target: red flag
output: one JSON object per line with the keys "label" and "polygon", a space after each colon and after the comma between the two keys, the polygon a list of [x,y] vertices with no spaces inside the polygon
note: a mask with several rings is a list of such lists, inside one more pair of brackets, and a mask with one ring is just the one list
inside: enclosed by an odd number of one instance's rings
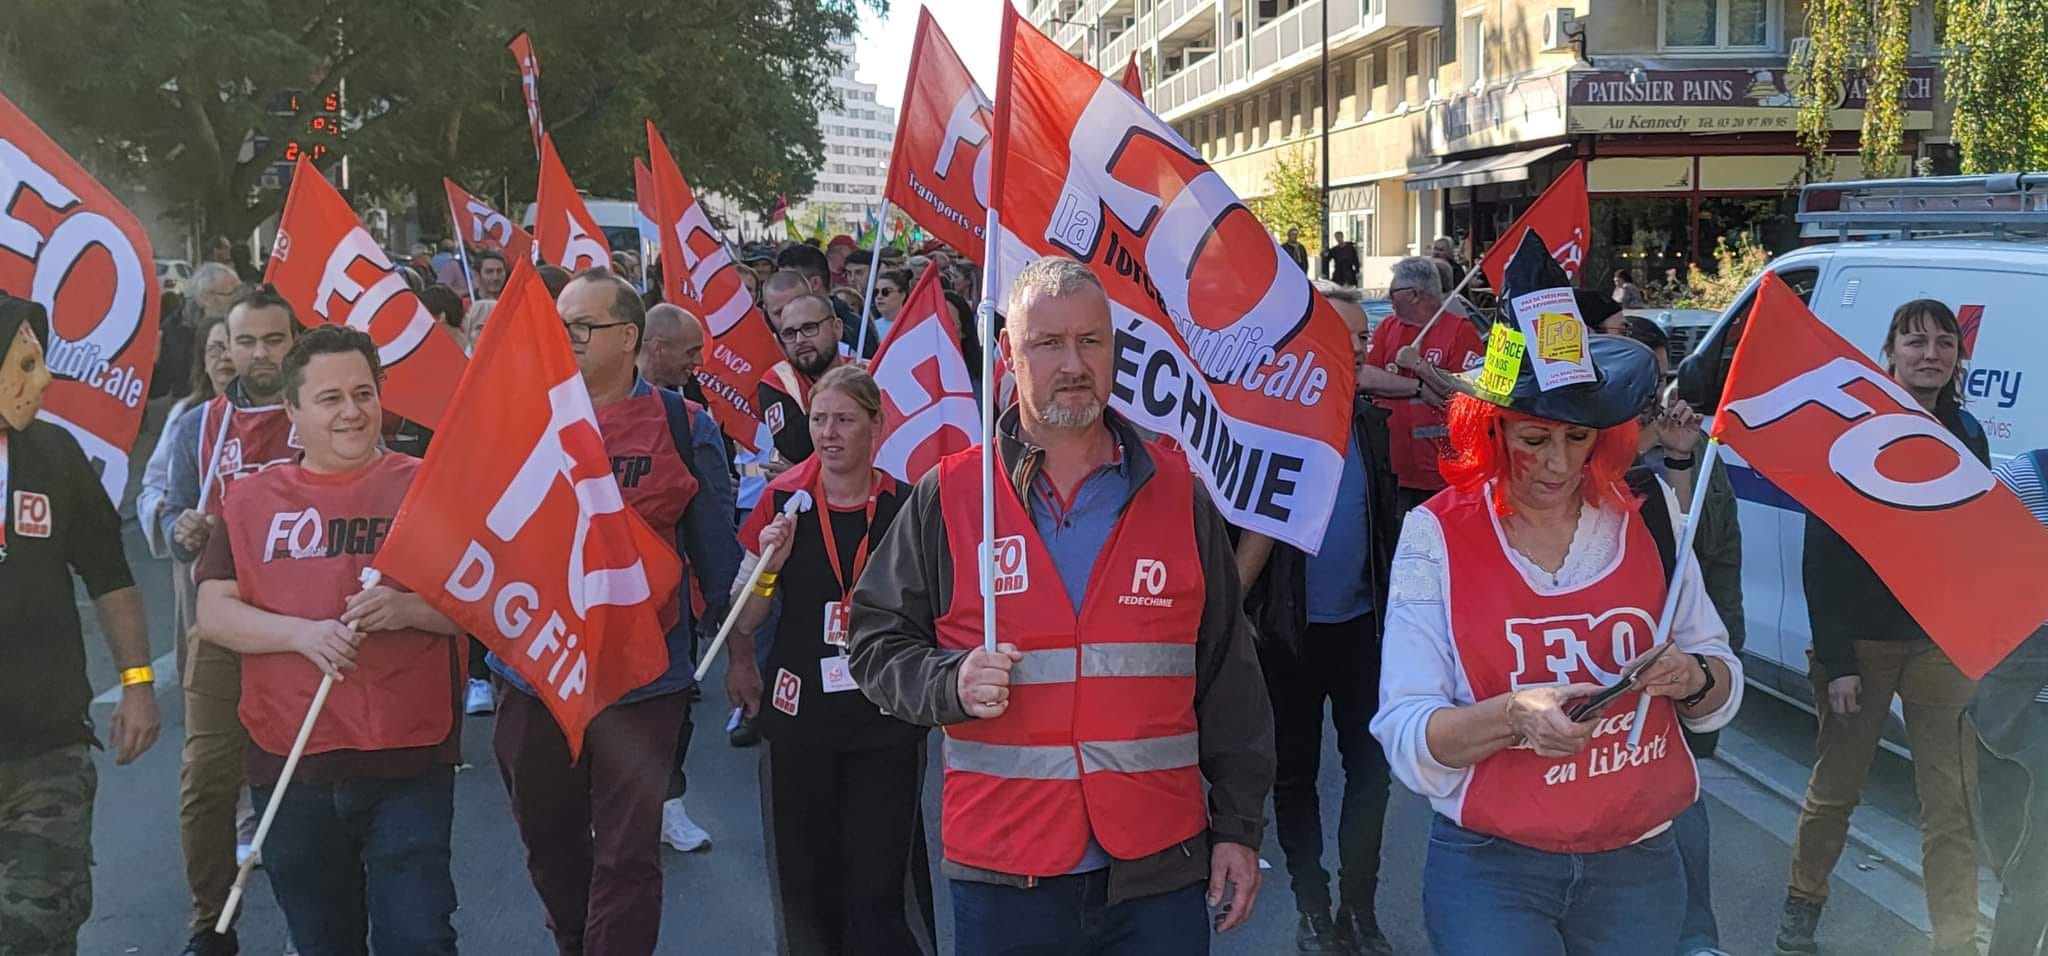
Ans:
{"label": "red flag", "polygon": [[1144,99],[1143,81],[1136,60],[1136,53],[1132,52],[1120,80],[1120,85],[1135,98],[1142,103]]}
{"label": "red flag", "polygon": [[1509,259],[1520,245],[1524,232],[1531,229],[1557,244],[1549,251],[1576,285],[1580,280],[1580,271],[1590,236],[1590,218],[1586,171],[1584,161],[1574,161],[1502,235],[1481,258],[1478,267],[1483,270],[1490,287],[1498,292],[1502,287],[1502,277]]}
{"label": "red flag", "polygon": [[52,322],[44,360],[53,378],[39,416],[70,431],[99,473],[104,490],[118,504],[130,473],[129,454],[142,423],[157,353],[160,294],[148,235],[133,215],[6,98],[0,95],[0,288],[43,305]]}
{"label": "red flag", "polygon": [[690,306],[704,323],[706,336],[704,363],[696,373],[709,406],[725,433],[751,452],[762,420],[754,402],[755,388],[764,371],[782,359],[780,349],[762,314],[757,311],[727,247],[715,230],[702,206],[698,203],[660,135],[651,122],[646,125],[650,154],[650,192],[655,200],[663,262],[662,276],[664,300]]}
{"label": "red flag", "polygon": [[869,367],[884,396],[884,436],[877,453],[876,466],[901,480],[915,483],[945,456],[979,443],[981,416],[950,309],[936,271],[928,268],[914,286]]}
{"label": "red flag", "polygon": [[652,178],[651,170],[645,161],[636,156],[633,161],[636,209],[639,217],[649,224],[659,223],[659,218],[656,191]]}
{"label": "red flag", "polygon": [[787,216],[787,199],[785,193],[778,193],[777,202],[768,220],[768,224],[772,225],[784,221]]}
{"label": "red flag", "polygon": [[450,180],[443,178],[456,233],[467,248],[497,250],[511,262],[526,261],[533,259],[535,245],[532,236],[509,219]]}
{"label": "red flag", "polygon": [[1313,552],[1319,549],[1350,438],[1354,380],[1353,350],[1345,323],[1223,181],[1173,129],[1107,78],[1065,53],[1007,6],[994,139],[994,199],[1002,229],[991,244],[997,304],[1020,267],[1043,254],[1061,254],[1089,263],[1109,294],[1117,337],[1112,399],[1118,410],[1145,428],[1178,437],[1221,510],[1236,524]]}
{"label": "red flag", "polygon": [[610,251],[605,235],[590,213],[561,162],[550,137],[543,135],[535,230],[541,261],[559,266],[575,274],[594,267],[610,268]]}
{"label": "red flag", "polygon": [[2048,590],[2039,585],[2040,570],[2048,567],[2048,533],[1947,428],[1925,413],[1915,399],[1847,341],[1820,322],[1777,276],[1767,272],[1733,360],[1713,434],[1837,533],[1865,559],[1904,606],[1965,674],[1977,680],[2048,618]]}
{"label": "red flag", "polygon": [[391,412],[436,429],[468,361],[459,343],[425,308],[372,236],[363,228],[348,203],[309,162],[302,158],[296,166],[265,277],[297,312],[302,324],[337,323],[367,331],[377,343],[385,377],[383,401]]}
{"label": "red flag", "polygon": [[624,503],[589,398],[553,304],[530,262],[516,265],[445,417],[375,563],[477,637],[535,688],[560,725],[574,755],[579,752],[586,725],[605,707],[663,674],[670,662],[658,608],[679,585],[682,565],[673,548]]}
{"label": "red flag", "polygon": [[897,128],[884,199],[902,209],[934,237],[978,262],[983,258],[992,155],[990,137],[993,121],[993,103],[975,82],[928,10],[922,8]]}
{"label": "red flag", "polygon": [[507,47],[514,56],[520,76],[521,87],[529,118],[530,131],[537,155],[541,152],[541,144],[545,132],[538,100],[537,85],[539,71],[531,40],[526,32],[521,32],[510,41]]}

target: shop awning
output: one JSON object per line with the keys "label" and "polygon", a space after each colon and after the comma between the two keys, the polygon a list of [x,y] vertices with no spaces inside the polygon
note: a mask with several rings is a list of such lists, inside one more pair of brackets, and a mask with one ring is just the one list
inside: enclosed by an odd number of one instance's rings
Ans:
{"label": "shop awning", "polygon": [[1476,158],[1449,161],[1411,174],[1405,184],[1409,191],[1439,190],[1451,188],[1524,181],[1529,177],[1528,166],[1567,148],[1570,144],[1557,144],[1539,148]]}

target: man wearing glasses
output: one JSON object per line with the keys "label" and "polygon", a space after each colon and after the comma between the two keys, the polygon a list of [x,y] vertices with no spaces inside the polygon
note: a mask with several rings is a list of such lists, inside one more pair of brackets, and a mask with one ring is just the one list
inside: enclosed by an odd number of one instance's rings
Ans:
{"label": "man wearing glasses", "polygon": [[785,357],[765,373],[757,387],[757,403],[780,457],[793,465],[807,460],[814,451],[807,425],[809,390],[829,370],[848,361],[838,352],[844,328],[827,297],[806,291],[781,304],[773,293],[779,281],[792,274],[785,272],[772,277],[763,301],[768,305],[768,319]]}
{"label": "man wearing glasses", "polygon": [[[1433,324],[1426,339],[1416,341],[1444,302],[1442,275],[1434,259],[1410,256],[1393,265],[1388,290],[1396,321],[1382,323],[1375,331],[1357,380],[1359,390],[1372,397],[1390,412],[1391,462],[1399,484],[1399,507],[1403,515],[1446,486],[1438,469],[1440,440],[1447,434],[1444,406],[1448,397],[1430,387],[1416,372],[1422,362],[1453,374],[1482,364],[1485,348],[1473,324],[1454,313]],[[1404,357],[1403,349],[1412,344],[1416,348]]]}

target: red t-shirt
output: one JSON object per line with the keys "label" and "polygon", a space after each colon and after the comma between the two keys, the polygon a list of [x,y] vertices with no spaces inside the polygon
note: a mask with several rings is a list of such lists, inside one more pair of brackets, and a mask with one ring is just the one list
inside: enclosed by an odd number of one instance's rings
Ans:
{"label": "red t-shirt", "polygon": [[[1438,490],[1446,486],[1438,467],[1439,455],[1437,441],[1446,435],[1446,416],[1419,398],[1379,398],[1374,400],[1391,413],[1389,422],[1392,465],[1400,487],[1423,490]],[[1470,321],[1448,313],[1435,323],[1421,349],[1425,361],[1454,374],[1477,366],[1484,361],[1484,345]],[[1392,317],[1382,322],[1373,333],[1364,364],[1408,377],[1394,362],[1399,350],[1414,341],[1421,328]]]}

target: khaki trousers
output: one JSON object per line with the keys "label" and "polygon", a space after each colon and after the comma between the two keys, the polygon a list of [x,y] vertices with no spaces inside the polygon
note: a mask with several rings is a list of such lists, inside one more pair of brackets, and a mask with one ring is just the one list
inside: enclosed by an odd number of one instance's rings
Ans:
{"label": "khaki trousers", "polygon": [[244,751],[250,739],[239,718],[240,662],[236,654],[188,633],[183,680],[186,734],[182,754],[180,786],[180,834],[187,878],[192,898],[194,930],[211,929],[219,918],[236,875],[237,804],[244,782]]}
{"label": "khaki trousers", "polygon": [[1977,784],[1975,729],[1964,710],[1974,686],[1932,641],[1856,641],[1855,646],[1861,680],[1859,712],[1837,716],[1826,706],[1828,677],[1817,664],[1809,667],[1820,715],[1817,754],[1798,825],[1787,894],[1816,902],[1826,901],[1829,875],[1838,861],[1894,695],[1901,699],[1921,812],[1923,878],[1936,950],[1973,944],[1979,925],[1978,888],[1973,802]]}

